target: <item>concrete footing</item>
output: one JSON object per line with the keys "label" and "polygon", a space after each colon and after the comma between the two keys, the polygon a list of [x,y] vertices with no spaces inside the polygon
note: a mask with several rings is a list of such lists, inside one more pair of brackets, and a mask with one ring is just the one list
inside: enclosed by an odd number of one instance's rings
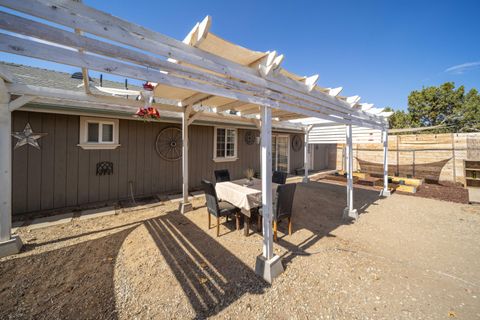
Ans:
{"label": "concrete footing", "polygon": [[380,192],[380,196],[383,197],[387,197],[391,196],[391,194],[390,190],[386,189],[382,189]]}
{"label": "concrete footing", "polygon": [[345,208],[343,212],[343,219],[358,219],[358,213],[356,209],[350,210],[348,209],[350,208]]}
{"label": "concrete footing", "polygon": [[309,182],[309,178],[307,177],[303,177],[302,180],[303,183],[308,183]]}
{"label": "concrete footing", "polygon": [[256,274],[262,277],[266,281],[271,284],[275,278],[285,271],[284,270],[281,259],[280,257],[276,255],[272,258],[268,260],[262,255],[257,256],[255,270]]}
{"label": "concrete footing", "polygon": [[193,207],[191,203],[189,202],[181,202],[179,206],[179,211],[183,214],[184,214],[193,210]]}
{"label": "concrete footing", "polygon": [[20,237],[15,235],[10,238],[12,239],[2,242],[0,242],[0,258],[19,253],[21,249],[23,246],[23,244]]}

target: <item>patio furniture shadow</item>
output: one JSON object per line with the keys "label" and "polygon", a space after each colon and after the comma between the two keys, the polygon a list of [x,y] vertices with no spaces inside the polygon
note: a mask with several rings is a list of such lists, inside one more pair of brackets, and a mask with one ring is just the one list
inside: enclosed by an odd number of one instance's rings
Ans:
{"label": "patio furniture shadow", "polygon": [[226,248],[191,221],[177,211],[173,211],[145,222],[146,227],[164,258],[196,313],[196,318],[201,319],[217,314],[245,294],[261,294],[269,285],[255,274],[253,270]]}
{"label": "patio furniture shadow", "polygon": [[[343,211],[346,206],[346,187],[344,186],[316,181],[310,181],[309,183],[298,183],[294,201],[292,218],[293,224],[293,230],[292,237],[288,237],[288,227],[286,223],[279,224],[279,233],[278,244],[289,251],[282,257],[285,267],[298,255],[309,256],[308,249],[324,237],[332,237],[331,232],[342,225],[352,224],[353,220],[341,218]],[[361,215],[367,212],[369,207],[375,205],[375,202],[380,199],[379,192],[361,188],[354,188],[354,206],[357,210],[361,220]],[[309,230],[312,234],[306,238],[298,240],[294,243],[295,232],[302,229]]]}
{"label": "patio furniture shadow", "polygon": [[118,253],[125,239],[137,226],[133,226],[112,234],[79,243],[73,245],[36,254],[7,260],[0,262],[0,319],[114,319],[118,318],[116,309],[114,283],[114,269]]}

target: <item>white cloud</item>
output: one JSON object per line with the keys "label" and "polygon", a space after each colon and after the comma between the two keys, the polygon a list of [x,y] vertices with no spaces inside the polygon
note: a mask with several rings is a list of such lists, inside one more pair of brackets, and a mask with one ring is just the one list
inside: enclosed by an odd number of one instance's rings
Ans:
{"label": "white cloud", "polygon": [[477,62],[470,62],[453,66],[446,69],[444,72],[454,74],[463,74],[469,71],[480,68],[480,61],[475,61]]}

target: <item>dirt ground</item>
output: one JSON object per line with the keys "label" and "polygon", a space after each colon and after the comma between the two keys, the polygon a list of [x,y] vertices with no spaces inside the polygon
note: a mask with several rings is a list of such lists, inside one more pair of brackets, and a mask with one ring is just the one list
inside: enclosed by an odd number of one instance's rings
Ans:
{"label": "dirt ground", "polygon": [[[417,190],[414,194],[405,192],[393,191],[400,194],[413,196],[417,197],[434,199],[452,202],[467,204],[469,203],[469,199],[468,190],[460,184],[455,184],[451,182],[425,181]],[[322,180],[322,182],[346,186],[346,180],[333,180],[329,174],[322,173],[313,177],[313,180],[318,181]],[[360,183],[354,183],[354,187],[370,190],[376,190],[380,191],[383,187],[379,186],[373,187]],[[378,175],[374,177],[380,178]]]}
{"label": "dirt ground", "polygon": [[453,202],[469,204],[468,190],[462,186],[457,185],[450,183],[442,182],[444,183],[424,183],[413,196],[436,199]]}
{"label": "dirt ground", "polygon": [[23,227],[18,231],[26,245],[23,253],[0,260],[0,319],[200,319],[209,317],[221,319],[449,319],[480,319],[480,207],[396,194],[381,200],[373,190],[355,189],[355,206],[361,214],[358,222],[346,223],[340,218],[345,202],[344,186],[315,182],[298,185],[295,198],[292,236],[285,235],[286,223],[280,224],[279,239],[274,252],[282,256],[285,272],[270,286],[254,274],[255,257],[261,253],[261,236],[255,232],[248,237],[234,230],[234,221],[222,224],[220,238],[215,238],[215,228],[207,230],[207,216],[203,198],[194,199],[195,210],[183,216],[179,214],[175,203],[166,202],[156,208],[87,220],[74,219],[70,224],[33,230]]}

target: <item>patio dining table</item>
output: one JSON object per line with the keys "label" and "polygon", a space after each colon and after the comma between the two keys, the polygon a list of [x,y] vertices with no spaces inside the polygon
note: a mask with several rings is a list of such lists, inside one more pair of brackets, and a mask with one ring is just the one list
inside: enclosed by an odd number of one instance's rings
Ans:
{"label": "patio dining table", "polygon": [[[217,183],[215,187],[218,198],[229,202],[240,209],[242,214],[245,216],[247,222],[244,229],[245,235],[248,235],[250,224],[250,220],[253,210],[262,206],[262,190],[261,179],[252,178],[252,180],[244,179]],[[272,182],[272,197],[274,203],[275,201],[276,191],[278,184]]]}

